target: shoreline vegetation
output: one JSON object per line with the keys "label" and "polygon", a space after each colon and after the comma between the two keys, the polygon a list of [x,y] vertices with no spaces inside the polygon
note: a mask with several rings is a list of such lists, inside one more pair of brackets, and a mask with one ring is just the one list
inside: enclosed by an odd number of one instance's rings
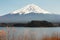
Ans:
{"label": "shoreline vegetation", "polygon": [[36,34],[37,36],[36,32],[33,32],[29,31],[29,35],[27,35],[28,33],[28,31],[25,31],[22,35],[20,34],[16,36],[16,33],[15,32],[17,31],[13,30],[12,29],[13,33],[11,34],[10,35],[10,31],[9,29],[6,33],[4,30],[0,30],[0,40],[60,40],[60,33],[58,32],[53,32],[50,36],[46,34],[42,34],[44,35],[40,37],[41,36],[37,37]]}
{"label": "shoreline vegetation", "polygon": [[35,20],[32,21],[28,23],[0,23],[0,27],[6,27],[6,26],[10,27],[14,26],[15,27],[59,27],[60,25],[60,23],[53,23],[46,21],[33,21]]}

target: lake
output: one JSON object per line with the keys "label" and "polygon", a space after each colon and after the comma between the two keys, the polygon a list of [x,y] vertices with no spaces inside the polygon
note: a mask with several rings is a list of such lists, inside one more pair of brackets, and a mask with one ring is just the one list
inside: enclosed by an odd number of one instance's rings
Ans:
{"label": "lake", "polygon": [[[0,27],[0,30],[4,30],[6,33],[10,32],[9,33],[10,36],[8,37],[12,37],[13,33],[16,38],[20,35],[20,36],[25,35],[31,36],[32,34],[37,37],[40,38],[38,37],[43,37],[45,35],[49,35],[50,36],[55,33],[56,34],[57,33],[59,37],[60,33],[60,27],[45,27],[47,28],[42,27],[36,28],[24,27],[7,27],[9,28],[5,27]],[[9,34],[7,34],[7,35],[8,35]]]}
{"label": "lake", "polygon": [[27,31],[30,32],[35,32],[39,34],[44,34],[42,33],[50,34],[54,32],[60,32],[60,27],[45,27],[47,28],[42,27],[36,28],[24,27],[8,27],[10,28],[4,27],[0,27],[0,30],[8,31],[8,29],[11,33],[14,29],[17,35],[18,34],[20,33],[20,34]]}

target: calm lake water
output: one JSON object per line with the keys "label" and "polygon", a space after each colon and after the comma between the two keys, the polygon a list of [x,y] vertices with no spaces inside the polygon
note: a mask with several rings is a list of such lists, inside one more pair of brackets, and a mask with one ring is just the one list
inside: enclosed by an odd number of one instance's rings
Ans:
{"label": "calm lake water", "polygon": [[8,30],[11,37],[14,32],[15,36],[22,35],[26,34],[29,35],[32,33],[36,33],[34,34],[38,37],[42,37],[44,35],[50,35],[54,33],[56,33],[60,34],[60,27],[48,27],[44,28],[44,27],[35,28],[23,27],[8,27],[10,28],[4,27],[0,27],[0,30],[3,30],[7,32],[8,32]]}
{"label": "calm lake water", "polygon": [[[45,35],[49,35],[50,36],[55,33],[59,34],[58,35],[59,38],[60,32],[60,27],[48,27],[44,28],[44,27],[35,28],[23,27],[0,27],[0,30],[4,30],[7,34],[7,39],[9,35],[9,40],[11,40],[11,38],[14,38],[15,40],[19,39],[20,35],[21,37],[25,35],[26,37],[26,35],[36,37],[37,39],[43,37]],[[31,33],[32,33],[32,34],[31,35]],[[14,35],[14,36],[13,37],[13,35]],[[23,39],[23,38],[22,37],[22,39]]]}
{"label": "calm lake water", "polygon": [[36,32],[38,34],[50,34],[54,32],[59,32],[60,34],[60,27],[48,27],[44,28],[44,27],[35,28],[23,27],[8,27],[10,28],[4,27],[0,27],[0,30],[3,30],[7,32],[9,29],[9,31],[11,34],[14,30],[16,33],[17,34],[24,34],[22,33],[27,32],[29,35],[29,32]]}

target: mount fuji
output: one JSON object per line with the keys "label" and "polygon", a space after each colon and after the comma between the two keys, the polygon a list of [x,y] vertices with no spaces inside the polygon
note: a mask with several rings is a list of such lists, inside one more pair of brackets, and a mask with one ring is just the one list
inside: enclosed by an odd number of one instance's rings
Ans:
{"label": "mount fuji", "polygon": [[60,15],[54,14],[47,11],[34,4],[30,4],[22,8],[9,13],[10,14],[3,15],[5,16],[0,16],[0,23],[25,23],[29,22],[33,20],[39,20],[37,21],[41,20],[40,21],[44,20],[42,21],[46,20],[44,21],[55,22],[60,22]]}

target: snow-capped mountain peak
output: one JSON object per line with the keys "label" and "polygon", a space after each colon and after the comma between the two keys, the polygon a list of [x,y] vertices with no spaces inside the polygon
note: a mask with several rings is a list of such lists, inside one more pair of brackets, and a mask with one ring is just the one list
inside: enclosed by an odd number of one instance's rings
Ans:
{"label": "snow-capped mountain peak", "polygon": [[22,14],[26,14],[31,12],[38,13],[42,13],[46,14],[47,13],[51,13],[49,12],[45,10],[44,10],[38,6],[34,4],[30,4],[18,10],[16,10],[10,13],[13,14],[18,14],[16,13]]}

